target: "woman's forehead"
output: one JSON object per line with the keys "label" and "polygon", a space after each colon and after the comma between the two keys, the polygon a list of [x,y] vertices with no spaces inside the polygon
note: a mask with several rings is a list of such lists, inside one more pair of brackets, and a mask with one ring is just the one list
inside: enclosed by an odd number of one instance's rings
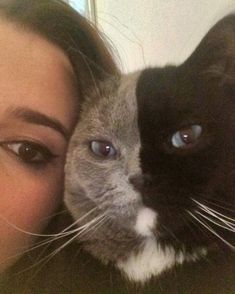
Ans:
{"label": "woman's forehead", "polygon": [[31,59],[31,62],[41,59],[41,62],[46,62],[47,66],[53,65],[54,66],[59,66],[63,68],[67,71],[73,73],[73,69],[71,64],[68,58],[61,48],[49,41],[44,37],[29,29],[20,24],[9,21],[4,18],[0,17],[0,49],[1,55],[17,60],[17,58],[21,59],[22,57]]}
{"label": "woman's forehead", "polygon": [[2,95],[0,101],[2,105],[6,104],[10,104],[14,106],[20,105],[26,107],[28,107],[54,117],[59,120],[68,129],[72,128],[76,117],[75,108],[76,110],[77,96],[75,82],[75,78],[72,66],[68,58],[60,48],[39,35],[29,30],[25,30],[16,24],[0,19],[0,87]]}

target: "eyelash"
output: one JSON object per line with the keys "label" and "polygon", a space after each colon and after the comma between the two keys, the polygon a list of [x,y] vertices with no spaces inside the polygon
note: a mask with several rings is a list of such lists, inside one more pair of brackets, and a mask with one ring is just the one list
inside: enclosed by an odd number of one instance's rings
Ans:
{"label": "eyelash", "polygon": [[[46,147],[40,144],[31,141],[27,141],[26,140],[22,141],[10,141],[0,142],[0,146],[17,157],[23,162],[26,164],[33,166],[39,167],[40,166],[44,166],[50,162],[59,155],[54,154]],[[25,152],[25,154],[20,154],[20,152]],[[20,150],[23,146],[25,148],[21,150]]]}

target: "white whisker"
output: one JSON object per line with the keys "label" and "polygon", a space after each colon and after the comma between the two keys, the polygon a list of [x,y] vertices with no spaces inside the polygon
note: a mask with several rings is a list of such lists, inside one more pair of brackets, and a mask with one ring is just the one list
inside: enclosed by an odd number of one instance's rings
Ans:
{"label": "white whisker", "polygon": [[[224,205],[221,204],[221,205],[216,202],[219,200],[217,200],[214,202],[210,200],[206,199],[204,201],[211,204],[212,205],[223,209],[224,210],[232,212],[235,212],[235,210],[227,207],[225,205],[229,206],[227,202],[226,204],[224,201]],[[231,207],[235,207],[233,206],[231,205]],[[221,201],[222,204],[223,202]]]}
{"label": "white whisker", "polygon": [[46,264],[44,263],[50,262],[48,261],[52,258],[58,253],[66,246],[72,242],[73,240],[77,238],[77,235],[76,235],[72,237],[66,242],[61,246],[48,255],[41,259],[37,262],[35,263],[31,266],[17,273],[20,274],[33,268],[41,264],[42,263],[43,263],[41,267],[39,268],[37,272]]}
{"label": "white whisker", "polygon": [[[55,241],[70,235],[69,233],[66,235],[59,235],[56,237],[49,238],[46,240],[36,243],[36,245],[34,245],[34,246],[27,249],[19,252],[19,253],[12,255],[7,258],[8,259],[6,260],[16,258],[39,248],[46,245],[51,243]],[[1,264],[6,261],[5,259],[2,263],[1,261],[0,264]]]}
{"label": "white whisker", "polygon": [[[44,264],[42,266],[46,263],[58,253],[64,248],[68,245],[79,236],[85,232],[87,232],[87,230],[90,226],[98,221],[102,220],[103,217],[104,219],[106,215],[104,214],[101,215],[95,218],[83,226],[81,227],[79,227],[75,230],[72,231],[75,232],[77,231],[77,234],[73,236],[66,242],[58,248],[56,249],[51,253],[29,267],[18,273],[21,273],[31,269],[42,263]],[[58,238],[63,237],[61,236],[57,238],[60,239]]]}
{"label": "white whisker", "polygon": [[0,218],[4,221],[10,226],[18,231],[19,231],[25,234],[33,236],[42,237],[55,237],[63,235],[65,236],[71,232],[73,231],[67,232],[67,230],[74,226],[79,222],[85,218],[93,212],[94,212],[95,209],[97,209],[97,207],[95,207],[86,214],[74,222],[59,233],[53,234],[39,234],[28,231],[25,230],[17,226],[17,225],[10,222],[4,216],[0,215]]}
{"label": "white whisker", "polygon": [[196,200],[192,199],[195,203],[197,203],[200,207],[205,209],[205,210],[210,212],[211,213],[215,213],[213,214],[218,215],[226,219],[235,223],[235,219],[232,218],[220,213],[217,211],[216,211],[213,209],[201,203]]}
{"label": "white whisker", "polygon": [[97,231],[98,227],[99,229],[102,224],[103,226],[103,224],[108,218],[107,214],[106,216],[105,214],[104,217],[91,228],[84,233],[86,233],[90,231],[92,231],[93,234],[95,231]]}
{"label": "white whisker", "polygon": [[205,209],[201,207],[198,208],[205,212],[209,215],[220,221],[226,225],[231,228],[234,228],[235,224],[235,223],[233,223],[229,221],[228,221],[225,219],[216,215],[216,214],[207,209]]}
{"label": "white whisker", "polygon": [[217,237],[222,241],[233,250],[235,250],[235,246],[234,246],[227,241],[214,231],[210,226],[206,224],[194,215],[194,214],[187,210],[188,213],[203,226],[208,229],[211,233]]}
{"label": "white whisker", "polygon": [[[46,245],[75,233],[82,233],[88,229],[93,223],[100,219],[103,215],[100,216],[94,219],[82,226],[77,227],[76,229],[65,232],[65,230],[67,230],[71,227],[75,225],[80,221],[86,217],[96,209],[92,209],[91,211],[86,214],[82,217],[77,220],[69,226],[64,229],[61,233],[48,235],[46,236],[52,237],[37,243],[37,244],[32,247],[22,251],[18,253],[7,258],[8,259],[16,258],[17,257],[30,252],[36,249]],[[44,233],[41,237],[45,237]]]}
{"label": "white whisker", "polygon": [[[99,216],[94,219],[85,226],[84,227],[82,230],[78,230],[76,237],[77,235],[77,237],[83,235],[81,234],[87,233],[92,230],[98,225],[102,222],[107,218],[106,214],[103,214]],[[92,227],[90,226],[93,225]]]}
{"label": "white whisker", "polygon": [[232,232],[235,232],[235,228],[228,226],[230,227],[227,227],[223,225],[222,225],[208,217],[198,211],[195,211],[196,213],[200,215],[204,218],[218,226],[223,228]]}

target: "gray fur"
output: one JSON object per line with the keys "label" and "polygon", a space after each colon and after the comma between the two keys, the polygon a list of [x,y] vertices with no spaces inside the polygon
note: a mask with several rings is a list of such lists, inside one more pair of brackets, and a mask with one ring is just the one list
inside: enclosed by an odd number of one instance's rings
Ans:
{"label": "gray fur", "polygon": [[[139,173],[140,169],[139,164],[139,155],[140,141],[137,123],[137,104],[135,94],[135,85],[140,73],[135,73],[104,84],[100,91],[95,103],[91,96],[91,104],[88,100],[83,108],[82,115],[72,137],[68,152],[66,168],[66,183],[65,202],[76,220],[86,214],[94,207],[98,207],[95,211],[78,224],[80,225],[84,224],[105,212],[107,219],[95,230],[95,234],[90,231],[80,236],[79,240],[85,241],[84,243],[85,249],[90,251],[94,255],[106,262],[111,261],[117,262],[121,260],[125,260],[133,250],[139,250],[142,245],[142,237],[138,236],[134,229],[138,211],[143,206],[141,198],[139,194],[128,181],[130,177]],[[89,142],[92,140],[104,140],[112,142],[115,147],[118,151],[117,159],[112,159],[102,160],[94,156],[89,149]],[[93,94],[97,96],[97,92]]]}

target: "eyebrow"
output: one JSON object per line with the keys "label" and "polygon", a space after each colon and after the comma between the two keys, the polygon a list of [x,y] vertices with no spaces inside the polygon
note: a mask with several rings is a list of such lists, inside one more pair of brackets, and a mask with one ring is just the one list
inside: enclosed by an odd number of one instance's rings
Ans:
{"label": "eyebrow", "polygon": [[45,126],[50,128],[58,132],[59,132],[67,141],[70,136],[69,132],[63,125],[60,121],[55,118],[51,117],[40,112],[26,107],[10,107],[7,111],[10,117],[15,117],[20,119],[28,123]]}

